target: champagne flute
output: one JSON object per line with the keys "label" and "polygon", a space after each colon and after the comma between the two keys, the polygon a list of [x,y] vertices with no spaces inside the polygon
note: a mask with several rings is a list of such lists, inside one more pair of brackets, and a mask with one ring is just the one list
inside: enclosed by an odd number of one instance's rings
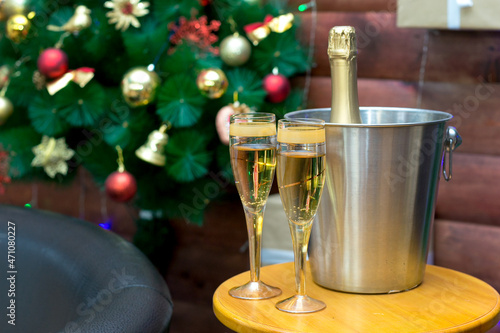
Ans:
{"label": "champagne flute", "polygon": [[327,307],[323,302],[312,298],[306,295],[305,282],[305,264],[309,239],[312,225],[322,194],[325,178],[325,121],[315,119],[299,119],[287,120],[278,121],[277,178],[280,196],[288,220],[292,238],[294,254],[294,259],[296,295],[281,301],[275,305],[279,310],[292,313],[307,313],[319,311]]}
{"label": "champagne flute", "polygon": [[244,208],[249,241],[250,271],[250,281],[242,286],[232,288],[228,293],[234,297],[244,299],[265,299],[280,295],[281,289],[267,285],[260,280],[261,252],[262,226],[265,207],[274,177],[276,165],[276,126],[274,113],[250,113],[238,114],[231,116],[230,125],[230,149],[231,163],[238,192]]}

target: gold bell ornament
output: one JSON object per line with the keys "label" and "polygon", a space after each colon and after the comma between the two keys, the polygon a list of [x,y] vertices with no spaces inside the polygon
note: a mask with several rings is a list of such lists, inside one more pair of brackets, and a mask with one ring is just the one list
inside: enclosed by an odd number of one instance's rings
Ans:
{"label": "gold bell ornament", "polygon": [[141,159],[151,164],[158,166],[166,166],[166,158],[164,149],[168,142],[168,134],[165,132],[171,127],[171,123],[163,123],[159,129],[154,131],[149,134],[147,142],[140,147],[136,151],[136,156]]}

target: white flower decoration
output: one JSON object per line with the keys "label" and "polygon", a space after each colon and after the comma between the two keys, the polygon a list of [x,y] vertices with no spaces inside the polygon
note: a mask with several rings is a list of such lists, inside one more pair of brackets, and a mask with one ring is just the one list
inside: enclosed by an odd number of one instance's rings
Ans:
{"label": "white flower decoration", "polygon": [[109,17],[108,24],[116,24],[116,30],[126,31],[129,27],[131,25],[137,28],[140,28],[140,23],[137,17],[141,17],[147,15],[150,11],[146,8],[150,6],[149,2],[141,2],[141,0],[111,0],[104,3],[105,7],[113,10],[109,12],[105,15]]}

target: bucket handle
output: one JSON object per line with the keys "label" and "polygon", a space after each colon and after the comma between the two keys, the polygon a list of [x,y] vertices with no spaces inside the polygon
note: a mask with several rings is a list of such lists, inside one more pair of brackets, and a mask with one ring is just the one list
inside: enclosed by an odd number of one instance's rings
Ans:
{"label": "bucket handle", "polygon": [[[444,146],[444,151],[442,163],[443,167],[442,171],[445,180],[448,181],[452,179],[452,154],[455,149],[462,144],[462,139],[455,127],[451,126],[448,126],[445,137]],[[447,161],[447,153],[448,155],[448,164]],[[447,171],[448,168],[448,173]]]}

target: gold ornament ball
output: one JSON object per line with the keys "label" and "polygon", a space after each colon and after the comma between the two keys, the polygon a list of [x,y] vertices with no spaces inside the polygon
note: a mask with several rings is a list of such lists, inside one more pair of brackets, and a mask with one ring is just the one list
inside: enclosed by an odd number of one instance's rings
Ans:
{"label": "gold ornament ball", "polygon": [[240,66],[247,62],[250,57],[251,53],[251,45],[249,41],[244,37],[238,34],[234,34],[223,39],[220,45],[220,55],[225,64],[232,66]]}
{"label": "gold ornament ball", "polygon": [[7,21],[6,28],[6,34],[9,39],[16,43],[18,43],[24,40],[28,34],[31,26],[30,22],[26,16],[19,14],[11,16]]}
{"label": "gold ornament ball", "polygon": [[0,21],[3,21],[9,18],[10,16],[18,14],[23,14],[27,12],[26,0],[2,0],[4,1],[0,1]]}
{"label": "gold ornament ball", "polygon": [[215,68],[210,68],[208,69],[202,70],[198,76],[196,81],[198,88],[203,95],[211,99],[216,99],[222,96],[226,91],[228,87],[228,81],[225,74],[221,69]]}
{"label": "gold ornament ball", "polygon": [[154,71],[150,71],[145,67],[136,67],[129,70],[124,76],[121,83],[121,88],[124,99],[132,107],[144,106],[149,104],[154,101],[157,89],[160,84],[160,78]]}
{"label": "gold ornament ball", "polygon": [[11,102],[8,98],[2,96],[1,98],[0,96],[0,125],[3,125],[11,115],[13,113],[14,107],[13,109],[13,105]]}

